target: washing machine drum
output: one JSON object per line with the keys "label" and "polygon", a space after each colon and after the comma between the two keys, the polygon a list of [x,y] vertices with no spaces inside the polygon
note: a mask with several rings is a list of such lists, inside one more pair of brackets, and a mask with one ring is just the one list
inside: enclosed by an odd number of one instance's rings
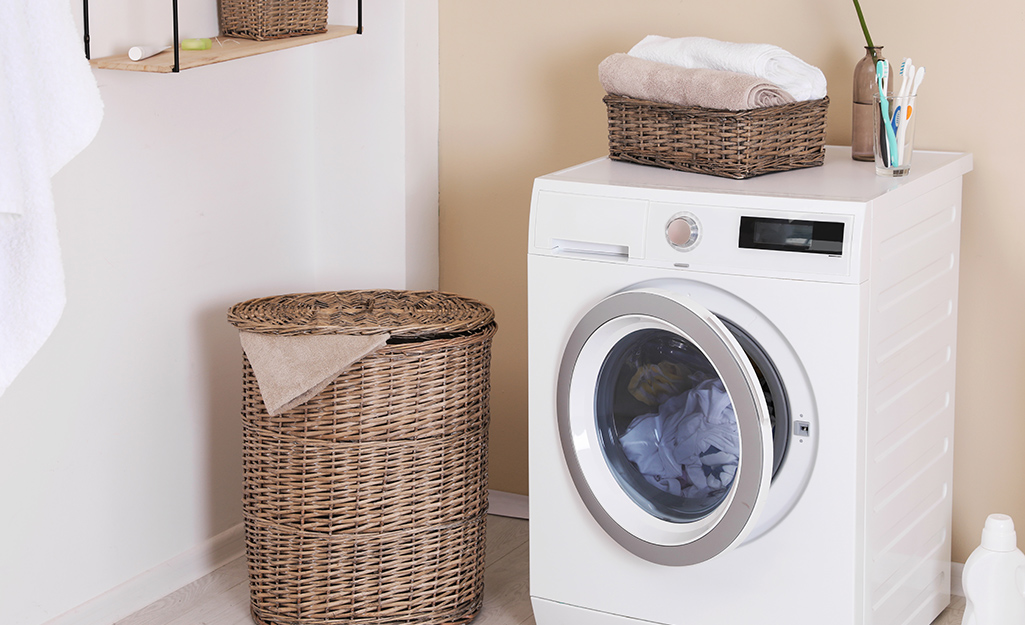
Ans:
{"label": "washing machine drum", "polygon": [[779,468],[789,436],[786,393],[769,357],[743,329],[678,292],[643,288],[616,294],[600,302],[581,321],[569,339],[560,371],[557,402],[561,442],[575,486],[591,514],[611,537],[635,554],[653,562],[670,565],[688,565],[710,560],[740,543],[751,532],[766,501],[773,473]]}

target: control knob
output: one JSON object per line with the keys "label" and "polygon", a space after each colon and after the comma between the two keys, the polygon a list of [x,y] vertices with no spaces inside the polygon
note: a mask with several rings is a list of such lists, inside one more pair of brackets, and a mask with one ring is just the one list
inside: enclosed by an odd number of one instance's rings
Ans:
{"label": "control knob", "polygon": [[665,232],[667,241],[676,249],[682,251],[687,251],[695,247],[698,241],[699,233],[699,226],[697,221],[692,215],[686,214],[679,214],[670,219],[666,226]]}

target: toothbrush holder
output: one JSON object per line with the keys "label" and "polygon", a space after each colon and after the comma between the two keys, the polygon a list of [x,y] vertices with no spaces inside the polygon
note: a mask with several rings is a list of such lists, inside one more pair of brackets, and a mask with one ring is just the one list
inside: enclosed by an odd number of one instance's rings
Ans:
{"label": "toothbrush holder", "polygon": [[[913,146],[917,113],[916,95],[891,96],[886,99],[887,106],[881,106],[880,96],[877,92],[873,98],[874,120],[873,131],[875,168],[877,175],[888,177],[900,177],[908,175],[913,157]],[[884,119],[884,112],[890,119]]]}

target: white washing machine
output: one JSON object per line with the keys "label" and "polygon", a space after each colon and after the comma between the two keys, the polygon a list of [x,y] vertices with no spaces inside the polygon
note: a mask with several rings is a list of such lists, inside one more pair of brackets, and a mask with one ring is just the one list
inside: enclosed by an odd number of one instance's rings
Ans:
{"label": "white washing machine", "polygon": [[528,261],[530,505],[530,592],[537,625],[595,625],[725,623],[928,625],[949,602],[952,451],[961,177],[971,169],[971,155],[917,152],[911,175],[902,181],[877,177],[871,164],[852,162],[848,148],[829,148],[824,166],[736,181],[601,159],[536,179],[532,197]]}

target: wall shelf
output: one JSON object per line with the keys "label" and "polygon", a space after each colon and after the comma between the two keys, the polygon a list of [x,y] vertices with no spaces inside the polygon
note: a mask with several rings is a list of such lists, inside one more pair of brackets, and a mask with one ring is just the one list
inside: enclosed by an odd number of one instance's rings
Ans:
{"label": "wall shelf", "polygon": [[107,57],[93,60],[90,53],[91,41],[89,21],[89,0],[83,0],[84,47],[86,59],[96,68],[157,73],[176,73],[183,69],[188,69],[262,54],[356,34],[363,34],[363,21],[362,0],[357,0],[358,22],[357,26],[326,26],[326,32],[271,40],[259,41],[244,38],[221,36],[212,38],[212,47],[208,50],[180,50],[178,0],[172,0],[173,46],[158,54],[139,61],[132,61],[126,54]]}
{"label": "wall shelf", "polygon": [[[262,41],[223,36],[211,38],[212,46],[209,50],[196,51],[181,50],[179,65],[181,70],[189,69],[262,54],[357,34],[358,30],[357,26],[335,26],[329,25],[325,33]],[[160,73],[170,73],[174,71],[173,49],[168,49],[158,54],[140,61],[133,61],[125,54],[90,60],[93,68]]]}

